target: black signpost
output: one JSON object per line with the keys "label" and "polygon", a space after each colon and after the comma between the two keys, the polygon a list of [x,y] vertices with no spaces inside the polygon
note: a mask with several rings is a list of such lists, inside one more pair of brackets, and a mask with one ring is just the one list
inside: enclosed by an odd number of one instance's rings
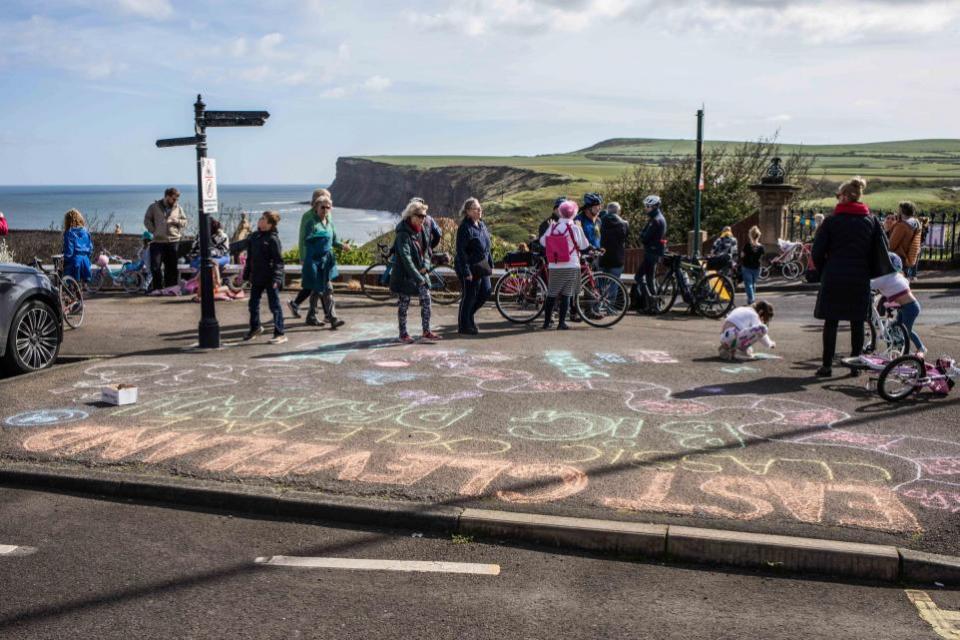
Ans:
{"label": "black signpost", "polygon": [[161,148],[177,146],[195,145],[197,156],[197,176],[199,215],[200,275],[201,317],[198,330],[199,347],[205,349],[215,349],[220,347],[220,330],[215,311],[213,284],[213,270],[216,266],[210,257],[210,216],[204,209],[204,192],[202,176],[203,159],[207,157],[206,127],[228,127],[263,126],[270,114],[265,111],[207,111],[199,93],[194,107],[195,111],[195,136],[189,137],[156,140],[156,146]]}

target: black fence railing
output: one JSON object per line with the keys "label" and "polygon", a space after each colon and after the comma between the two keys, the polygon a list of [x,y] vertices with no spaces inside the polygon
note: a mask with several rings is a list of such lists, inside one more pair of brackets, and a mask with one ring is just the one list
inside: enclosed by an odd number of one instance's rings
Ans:
{"label": "black fence railing", "polygon": [[[960,264],[960,212],[918,212],[917,217],[923,224],[921,260],[928,263]],[[791,215],[786,222],[785,239],[804,242],[812,241],[815,232],[817,214],[830,215],[831,209],[800,209],[791,211]],[[888,214],[895,214],[895,211],[873,210],[874,214],[882,221]]]}

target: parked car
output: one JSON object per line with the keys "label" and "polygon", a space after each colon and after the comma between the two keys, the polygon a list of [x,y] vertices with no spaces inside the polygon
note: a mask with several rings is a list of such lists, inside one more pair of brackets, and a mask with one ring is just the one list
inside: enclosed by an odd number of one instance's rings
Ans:
{"label": "parked car", "polygon": [[63,338],[61,311],[58,293],[46,275],[34,268],[18,264],[0,263],[0,364],[9,372],[27,372],[43,369],[50,366],[56,361]]}

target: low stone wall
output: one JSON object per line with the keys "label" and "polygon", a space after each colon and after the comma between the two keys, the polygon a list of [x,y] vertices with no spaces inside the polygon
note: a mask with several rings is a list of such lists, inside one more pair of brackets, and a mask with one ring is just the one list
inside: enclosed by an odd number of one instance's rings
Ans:
{"label": "low stone wall", "polygon": [[[34,257],[39,257],[44,263],[50,262],[52,255],[62,253],[62,232],[54,230],[11,229],[8,235],[3,238],[17,261],[25,264],[31,262]],[[94,255],[104,252],[121,256],[131,259],[135,259],[141,249],[141,236],[133,234],[123,234],[103,233],[93,234],[94,250]]]}

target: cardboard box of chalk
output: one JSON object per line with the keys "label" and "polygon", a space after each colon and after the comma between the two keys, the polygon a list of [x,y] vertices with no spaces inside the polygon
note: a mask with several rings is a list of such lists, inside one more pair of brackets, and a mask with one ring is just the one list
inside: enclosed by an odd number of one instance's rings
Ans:
{"label": "cardboard box of chalk", "polygon": [[137,403],[138,398],[138,389],[136,386],[123,384],[115,384],[102,387],[102,401],[111,404],[119,406]]}

